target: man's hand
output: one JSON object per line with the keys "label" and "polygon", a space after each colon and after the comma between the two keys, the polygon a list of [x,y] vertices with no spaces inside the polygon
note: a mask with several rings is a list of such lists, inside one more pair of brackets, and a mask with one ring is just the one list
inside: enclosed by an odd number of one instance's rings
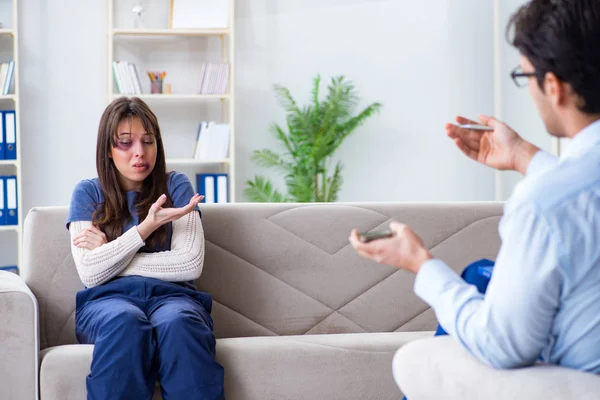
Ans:
{"label": "man's hand", "polygon": [[421,238],[410,228],[406,225],[395,222],[391,222],[390,229],[396,234],[391,238],[375,240],[367,243],[362,243],[359,239],[359,235],[356,229],[352,231],[349,239],[352,245],[360,256],[384,264],[407,270],[416,274],[424,262],[433,258],[425,247]]}
{"label": "man's hand", "polygon": [[[481,131],[464,129],[452,124],[446,124],[445,128],[448,136],[453,139],[459,149],[470,158],[492,168],[503,170],[514,170],[525,174],[531,160],[540,149],[521,138],[516,132],[507,125],[491,117],[485,116],[479,116],[481,123],[494,128],[494,131]],[[479,124],[460,116],[456,119],[459,124]]]}
{"label": "man's hand", "polygon": [[81,232],[73,238],[73,245],[79,248],[85,248],[91,251],[107,243],[107,239],[105,234],[98,228],[92,225]]}
{"label": "man's hand", "polygon": [[166,195],[162,194],[159,198],[149,209],[147,217],[139,224],[137,228],[142,239],[145,240],[157,229],[161,226],[167,223],[178,219],[191,212],[204,197],[204,196],[195,193],[187,205],[179,208],[162,208],[166,200]]}

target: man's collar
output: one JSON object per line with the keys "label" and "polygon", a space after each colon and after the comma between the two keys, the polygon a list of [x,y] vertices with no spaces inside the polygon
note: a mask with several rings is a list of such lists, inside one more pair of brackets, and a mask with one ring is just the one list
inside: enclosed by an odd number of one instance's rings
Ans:
{"label": "man's collar", "polygon": [[560,156],[561,161],[570,158],[577,158],[585,153],[596,144],[600,142],[600,120],[598,120],[587,126],[574,136],[565,151]]}

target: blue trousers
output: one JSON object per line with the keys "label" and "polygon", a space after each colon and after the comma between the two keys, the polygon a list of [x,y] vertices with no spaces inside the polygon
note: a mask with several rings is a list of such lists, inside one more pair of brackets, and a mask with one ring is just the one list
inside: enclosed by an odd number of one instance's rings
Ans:
{"label": "blue trousers", "polygon": [[[492,275],[492,271],[494,266],[494,262],[486,259],[482,259],[467,266],[462,272],[461,276],[466,282],[476,286],[476,287],[481,294],[485,294]],[[447,335],[446,331],[438,323],[438,326],[434,336]]]}
{"label": "blue trousers", "polygon": [[160,382],[164,400],[181,399],[194,399],[219,400],[224,399],[224,370],[215,358],[216,341],[213,332],[213,322],[210,316],[212,301],[210,295],[177,284],[150,278],[131,276],[116,279],[98,287],[84,289],[77,294],[76,317],[76,337],[81,344],[94,344],[93,358],[90,372],[86,381],[88,400],[111,399],[150,400],[154,394],[156,379]]}
{"label": "blue trousers", "polygon": [[[481,294],[485,294],[489,283],[491,279],[494,263],[492,260],[482,259],[467,266],[462,272],[461,276],[466,282],[476,286],[476,287]],[[434,336],[447,335],[446,331],[438,323],[438,326]],[[406,400],[405,396],[402,400]]]}

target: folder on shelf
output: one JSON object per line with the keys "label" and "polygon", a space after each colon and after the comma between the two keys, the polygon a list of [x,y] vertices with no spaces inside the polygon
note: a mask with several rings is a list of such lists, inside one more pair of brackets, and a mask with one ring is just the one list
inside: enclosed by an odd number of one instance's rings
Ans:
{"label": "folder on shelf", "polygon": [[9,64],[7,63],[1,63],[0,66],[0,81],[1,89],[0,93],[4,94],[3,93],[4,87],[8,74]]}
{"label": "folder on shelf", "polygon": [[229,200],[229,195],[228,174],[197,174],[196,176],[198,192],[204,195],[203,203],[227,203]]}
{"label": "folder on shelf", "polygon": [[18,217],[17,194],[17,183],[16,176],[5,176],[5,203],[6,225],[18,225]]}
{"label": "folder on shelf", "polygon": [[217,176],[217,190],[216,203],[229,203],[229,195],[228,174],[221,174]]}
{"label": "folder on shelf", "polygon": [[206,160],[211,159],[210,148],[210,133],[215,123],[211,121],[206,121],[201,123],[200,132],[199,130],[197,146],[194,156],[195,160]]}
{"label": "folder on shelf", "polygon": [[204,195],[203,203],[215,203],[214,178],[213,174],[197,174],[197,185],[199,194]]}
{"label": "folder on shelf", "polygon": [[15,110],[10,110],[8,111],[3,111],[3,128],[5,135],[5,159],[10,160],[16,160],[17,156],[16,147],[17,146],[16,139],[16,125]]}
{"label": "folder on shelf", "polygon": [[125,93],[124,85],[120,76],[119,69],[119,65],[118,67],[117,61],[113,61],[112,65],[113,69],[113,76],[116,92],[119,94]]}
{"label": "folder on shelf", "polygon": [[8,95],[10,92],[13,79],[14,71],[14,61],[10,61],[8,64],[8,69],[6,77],[4,81],[2,92],[3,95]]}
{"label": "folder on shelf", "polygon": [[2,122],[3,118],[3,114],[4,113],[0,112],[0,160],[2,160],[6,159],[6,148],[5,144],[6,138],[5,132],[4,125]]}
{"label": "folder on shelf", "polygon": [[212,122],[202,122],[199,127],[199,131],[197,135],[197,143],[194,152],[194,159],[199,160],[221,160],[227,158],[229,151],[229,143],[230,129],[228,124],[224,124]]}
{"label": "folder on shelf", "polygon": [[[203,121],[198,124],[198,131],[196,134],[196,143],[194,147],[194,153],[192,157],[196,160],[200,160],[200,154],[202,150],[202,143],[200,142],[200,138],[202,135],[206,136],[206,132],[208,128],[208,122],[204,121]],[[207,138],[203,137],[202,137],[203,142]]]}
{"label": "folder on shelf", "polygon": [[0,270],[2,270],[14,273],[18,275],[19,273],[18,267],[15,265],[12,265],[8,266],[4,266],[0,267]]}
{"label": "folder on shelf", "polygon": [[2,176],[0,176],[0,226],[5,225],[6,225],[6,205],[5,186],[5,178]]}

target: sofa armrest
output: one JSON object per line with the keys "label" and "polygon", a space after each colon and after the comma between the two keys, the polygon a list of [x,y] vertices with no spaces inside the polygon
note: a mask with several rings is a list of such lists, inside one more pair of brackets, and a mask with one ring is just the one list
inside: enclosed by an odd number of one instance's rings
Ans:
{"label": "sofa armrest", "polygon": [[499,370],[486,366],[462,348],[456,340],[446,336],[415,341],[407,344],[397,351],[393,361],[393,368],[396,381],[409,400],[430,399],[526,399],[530,400],[565,399],[600,399],[600,376],[556,366],[542,365],[510,370]]}
{"label": "sofa armrest", "polygon": [[0,387],[3,394],[1,398],[9,400],[36,400],[38,395],[38,386],[37,382],[38,370],[38,355],[39,351],[38,336],[38,309],[35,297],[20,277],[12,272],[0,271]]}

